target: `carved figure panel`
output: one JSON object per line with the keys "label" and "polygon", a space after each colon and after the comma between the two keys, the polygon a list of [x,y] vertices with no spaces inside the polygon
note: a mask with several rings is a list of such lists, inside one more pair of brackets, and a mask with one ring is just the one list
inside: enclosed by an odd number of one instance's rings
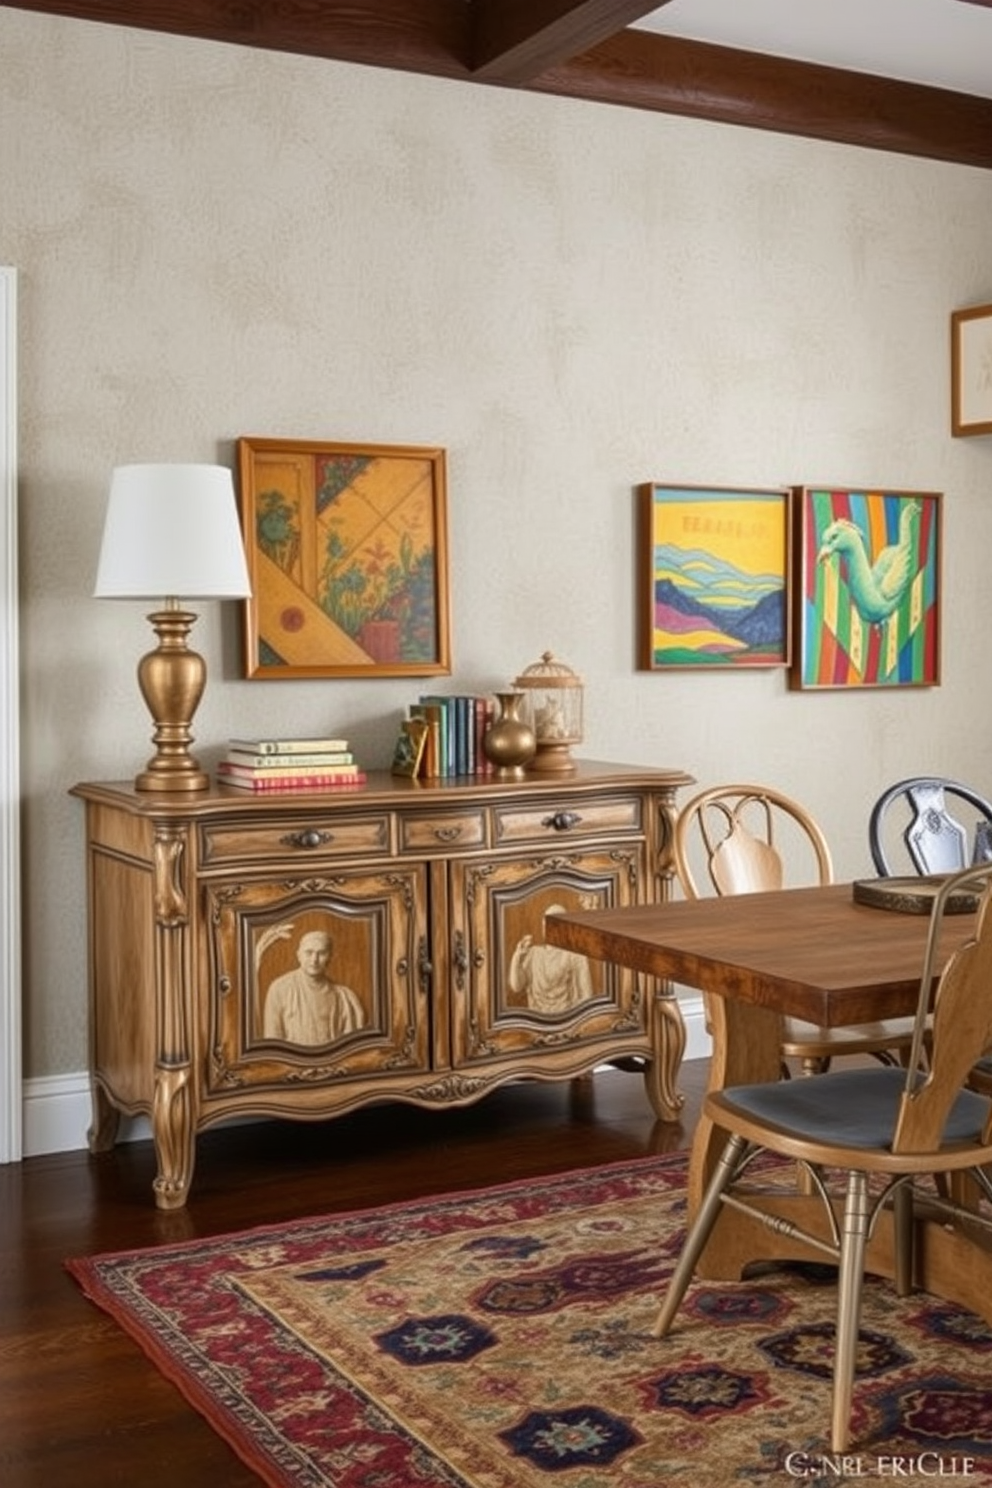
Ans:
{"label": "carved figure panel", "polygon": [[348,874],[339,878],[211,887],[213,994],[211,1001],[211,1085],[217,1088],[284,1080],[317,1082],[373,1072],[378,1068],[427,1067],[428,1023],[422,1012],[423,991],[418,977],[417,950],[425,919],[422,874],[414,867],[397,873]]}
{"label": "carved figure panel", "polygon": [[464,922],[458,933],[458,962],[463,998],[456,1003],[452,1046],[456,1059],[484,1060],[539,1047],[578,1045],[595,1038],[630,1031],[632,1039],[644,1033],[644,1014],[638,982],[634,974],[546,944],[545,927],[548,916],[568,910],[608,908],[631,903],[643,852],[639,845],[625,849],[536,856],[454,867],[453,905]]}

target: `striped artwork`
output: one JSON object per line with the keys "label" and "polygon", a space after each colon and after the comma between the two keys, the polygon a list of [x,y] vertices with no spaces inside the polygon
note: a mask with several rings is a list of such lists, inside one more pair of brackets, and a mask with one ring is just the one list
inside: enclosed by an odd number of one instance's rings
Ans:
{"label": "striped artwork", "polygon": [[799,638],[792,685],[804,688],[931,686],[939,683],[939,614],[940,500],[939,494],[802,487],[797,492],[800,555]]}

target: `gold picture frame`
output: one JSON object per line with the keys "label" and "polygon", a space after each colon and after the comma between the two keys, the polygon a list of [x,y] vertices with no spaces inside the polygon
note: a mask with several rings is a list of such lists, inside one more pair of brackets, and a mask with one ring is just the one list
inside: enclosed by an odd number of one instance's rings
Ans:
{"label": "gold picture frame", "polygon": [[951,423],[953,436],[992,434],[992,305],[986,304],[953,311],[951,318]]}
{"label": "gold picture frame", "polygon": [[428,734],[428,725],[426,719],[405,719],[401,724],[394,750],[391,771],[393,775],[411,778],[416,778],[420,772]]}
{"label": "gold picture frame", "polygon": [[451,673],[445,451],[435,447],[370,445],[243,437],[237,443],[242,525],[252,593],[244,608],[245,675],[253,679],[412,677]]}

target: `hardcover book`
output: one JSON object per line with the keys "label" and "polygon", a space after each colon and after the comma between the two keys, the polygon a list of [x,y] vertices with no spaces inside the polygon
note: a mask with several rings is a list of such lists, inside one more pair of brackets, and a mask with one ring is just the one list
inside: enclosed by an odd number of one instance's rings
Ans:
{"label": "hardcover book", "polygon": [[349,750],[349,744],[347,740],[339,738],[292,738],[229,739],[229,748],[265,755],[278,754],[323,753]]}
{"label": "hardcover book", "polygon": [[302,763],[270,766],[252,766],[223,758],[218,764],[218,774],[228,778],[252,779],[321,778],[348,778],[360,772],[354,763],[306,765]]}
{"label": "hardcover book", "polygon": [[356,770],[347,775],[305,774],[283,776],[278,774],[260,774],[253,776],[238,776],[219,772],[218,777],[221,784],[238,789],[256,793],[324,792],[363,785],[368,780],[364,771]]}
{"label": "hardcover book", "polygon": [[243,747],[230,746],[225,757],[229,762],[244,766],[269,769],[284,766],[333,766],[355,764],[354,754],[348,749],[319,751],[310,753],[286,751],[281,753],[255,752]]}

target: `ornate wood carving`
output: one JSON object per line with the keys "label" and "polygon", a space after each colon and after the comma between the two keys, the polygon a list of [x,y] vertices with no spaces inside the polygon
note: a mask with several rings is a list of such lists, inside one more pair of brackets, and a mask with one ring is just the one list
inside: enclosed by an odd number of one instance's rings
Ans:
{"label": "ornate wood carving", "polygon": [[[93,1150],[113,1145],[120,1113],[150,1115],[158,1163],[154,1197],[163,1210],[182,1207],[192,1179],[197,1132],[223,1119],[248,1116],[327,1117],[387,1098],[430,1106],[479,1099],[494,1086],[534,1074],[557,1080],[587,1073],[606,1060],[674,1061],[647,1086],[658,1114],[676,1115],[680,1014],[673,998],[663,1023],[635,973],[544,960],[515,986],[510,961],[543,935],[540,921],[555,903],[613,905],[650,902],[667,891],[655,872],[660,805],[691,778],[677,772],[582,764],[566,780],[545,776],[507,785],[487,777],[448,783],[433,815],[428,791],[412,793],[390,775],[373,773],[360,793],[310,798],[200,793],[182,809],[120,785],[81,785],[74,792],[87,802],[92,984]],[[324,944],[329,966],[296,1038],[280,1004],[277,1017],[267,1016],[274,986],[291,999],[308,996],[304,942]],[[449,824],[453,809],[474,826],[439,853],[434,828]],[[298,835],[318,829],[321,838],[300,861]],[[569,819],[566,847],[557,823]]]}

